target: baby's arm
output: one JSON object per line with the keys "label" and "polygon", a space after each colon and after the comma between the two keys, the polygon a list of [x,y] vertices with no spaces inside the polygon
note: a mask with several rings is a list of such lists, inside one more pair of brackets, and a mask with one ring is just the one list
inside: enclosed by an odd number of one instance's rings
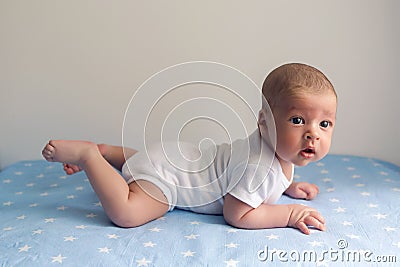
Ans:
{"label": "baby's arm", "polygon": [[245,203],[228,194],[225,196],[223,212],[224,217],[228,224],[239,228],[254,229],[264,229],[282,227],[288,227],[286,226],[297,228],[305,234],[311,233],[307,226],[308,225],[323,231],[325,230],[325,220],[316,210],[306,206],[296,204],[282,205],[277,205],[261,204],[258,208],[253,208]]}

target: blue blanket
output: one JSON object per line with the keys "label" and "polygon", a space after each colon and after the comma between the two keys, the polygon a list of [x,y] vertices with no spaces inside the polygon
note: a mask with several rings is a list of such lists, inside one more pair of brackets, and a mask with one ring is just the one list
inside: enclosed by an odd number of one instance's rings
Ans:
{"label": "blue blanket", "polygon": [[316,208],[327,220],[327,232],[314,231],[308,236],[292,228],[253,230],[237,229],[226,224],[222,216],[211,216],[176,210],[159,219],[137,228],[125,229],[117,227],[108,220],[83,171],[71,176],[65,175],[60,164],[37,161],[25,161],[14,164],[0,172],[0,266],[7,266],[276,266],[286,263],[301,266],[357,266],[376,265],[384,262],[384,266],[394,266],[400,262],[400,167],[381,161],[367,158],[351,156],[329,155],[321,161],[295,170],[295,180],[307,181],[319,185],[320,193],[316,199],[311,201],[297,200],[283,196],[278,203],[300,203]]}

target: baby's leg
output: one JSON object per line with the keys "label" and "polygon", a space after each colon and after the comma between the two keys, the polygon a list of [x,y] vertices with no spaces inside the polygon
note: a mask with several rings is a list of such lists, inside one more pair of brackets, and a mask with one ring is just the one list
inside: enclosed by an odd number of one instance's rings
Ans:
{"label": "baby's leg", "polygon": [[[98,148],[101,154],[112,166],[120,171],[122,170],[122,167],[126,160],[127,159],[134,155],[137,151],[131,148],[124,148],[120,146],[114,146],[106,144],[100,144],[99,143]],[[69,175],[79,172],[82,170],[79,166],[72,164],[63,163],[64,169],[64,171]]]}
{"label": "baby's leg", "polygon": [[112,166],[121,171],[123,165],[127,159],[134,155],[137,151],[131,148],[123,147],[119,146],[115,146],[104,144],[99,144],[98,146],[99,150],[103,156]]}
{"label": "baby's leg", "polygon": [[141,225],[157,218],[163,215],[167,212],[168,208],[167,200],[159,188],[153,184],[145,181],[140,181],[132,183],[128,186],[124,179],[107,161],[101,154],[98,146],[94,143],[82,141],[64,141],[62,140],[56,141],[51,140],[45,147],[42,152],[45,159],[52,162],[61,162],[75,165],[84,170],[94,190],[99,198],[106,213],[113,222],[122,227],[133,227]]}

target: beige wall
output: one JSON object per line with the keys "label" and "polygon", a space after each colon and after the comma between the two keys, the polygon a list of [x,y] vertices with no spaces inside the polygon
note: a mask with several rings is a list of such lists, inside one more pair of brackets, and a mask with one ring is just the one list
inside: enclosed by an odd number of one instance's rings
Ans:
{"label": "beige wall", "polygon": [[[151,75],[171,65],[194,60],[216,61],[235,67],[247,75],[260,86],[268,72],[282,63],[296,61],[308,63],[323,70],[335,85],[339,98],[338,121],[331,152],[375,157],[400,164],[399,90],[400,64],[399,48],[400,2],[396,0],[378,1],[241,1],[239,5],[233,1],[41,1],[0,1],[0,169],[16,161],[40,158],[40,149],[49,138],[88,139],[98,142],[120,144],[124,112],[135,90]],[[140,146],[139,141],[133,139],[131,144]]]}

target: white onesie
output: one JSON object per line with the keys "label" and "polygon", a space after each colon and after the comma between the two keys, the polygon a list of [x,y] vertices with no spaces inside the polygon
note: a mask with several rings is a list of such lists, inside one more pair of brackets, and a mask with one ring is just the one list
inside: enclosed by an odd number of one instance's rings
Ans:
{"label": "white onesie", "polygon": [[128,184],[136,180],[146,180],[156,185],[164,194],[168,201],[170,211],[176,208],[194,211],[198,213],[213,214],[222,214],[223,208],[223,196],[228,193],[245,203],[255,208],[264,203],[273,204],[289,186],[293,178],[293,165],[290,180],[285,177],[273,150],[262,140],[258,129],[247,138],[234,141],[231,145],[227,144],[222,144],[215,147],[210,147],[201,153],[195,145],[187,143],[174,143],[154,144],[145,151],[137,153],[127,160],[122,169],[122,174]]}

